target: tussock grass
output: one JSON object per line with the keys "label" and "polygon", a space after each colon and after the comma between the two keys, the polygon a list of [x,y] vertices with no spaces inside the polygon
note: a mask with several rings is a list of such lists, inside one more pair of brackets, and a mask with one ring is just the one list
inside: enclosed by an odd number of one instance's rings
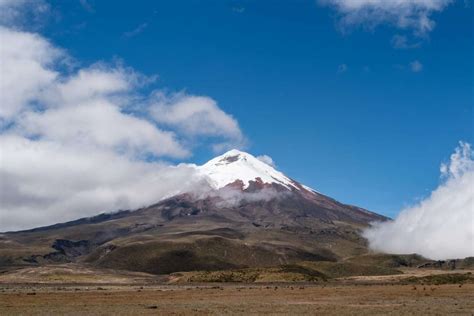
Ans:
{"label": "tussock grass", "polygon": [[424,284],[436,285],[447,284],[455,284],[470,283],[474,283],[474,276],[469,272],[467,273],[454,273],[444,274],[432,275],[421,277],[410,277],[402,280],[407,283]]}
{"label": "tussock grass", "polygon": [[203,271],[171,274],[178,279],[178,282],[196,282],[200,283],[209,282],[240,282],[244,283],[265,282],[315,282],[326,281],[327,277],[322,273],[297,265],[285,265],[277,267],[243,269],[220,271]]}

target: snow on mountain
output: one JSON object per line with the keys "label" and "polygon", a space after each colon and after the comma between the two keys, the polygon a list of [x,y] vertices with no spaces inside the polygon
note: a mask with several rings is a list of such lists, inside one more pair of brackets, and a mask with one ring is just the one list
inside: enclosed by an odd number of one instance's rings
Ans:
{"label": "snow on mountain", "polygon": [[243,189],[247,189],[251,181],[257,181],[258,177],[264,183],[273,183],[281,185],[290,190],[294,189],[299,190],[303,188],[311,192],[316,192],[308,187],[299,184],[278,171],[268,164],[258,159],[252,155],[235,149],[233,149],[220,156],[214,158],[203,165],[197,167],[198,171],[202,174],[207,177],[209,184],[215,189],[219,189],[238,180],[243,181]]}

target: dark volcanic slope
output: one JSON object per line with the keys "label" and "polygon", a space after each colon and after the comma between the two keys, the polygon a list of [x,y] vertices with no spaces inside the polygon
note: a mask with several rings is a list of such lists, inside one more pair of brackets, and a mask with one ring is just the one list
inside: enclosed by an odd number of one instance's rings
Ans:
{"label": "dark volcanic slope", "polygon": [[[0,234],[0,266],[23,265],[38,265],[56,262],[81,262],[103,267],[149,272],[157,274],[191,270],[209,270],[246,267],[271,266],[305,260],[333,260],[366,252],[365,242],[359,235],[360,229],[367,226],[369,222],[386,218],[359,208],[342,204],[328,197],[305,190],[284,190],[277,185],[263,186],[256,180],[244,192],[238,191],[238,199],[230,203],[226,197],[228,187],[211,197],[195,198],[189,195],[180,195],[143,209],[108,214],[26,231]],[[274,193],[271,198],[255,199],[255,194],[270,190]]]}

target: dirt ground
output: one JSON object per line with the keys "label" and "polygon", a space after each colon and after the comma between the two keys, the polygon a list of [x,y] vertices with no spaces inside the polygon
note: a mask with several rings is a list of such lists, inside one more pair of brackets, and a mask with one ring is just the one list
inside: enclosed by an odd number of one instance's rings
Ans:
{"label": "dirt ground", "polygon": [[59,314],[80,315],[134,315],[138,314],[169,315],[189,315],[256,314],[289,315],[303,314],[346,315],[443,315],[451,314],[462,315],[474,315],[474,284],[423,285],[379,284],[322,284],[290,285],[286,284],[274,285],[236,285],[229,284],[190,286],[175,286],[165,285],[161,286],[117,285],[106,286],[90,285],[71,285],[67,286],[53,285],[15,285],[1,284],[0,289],[0,315],[55,315]]}

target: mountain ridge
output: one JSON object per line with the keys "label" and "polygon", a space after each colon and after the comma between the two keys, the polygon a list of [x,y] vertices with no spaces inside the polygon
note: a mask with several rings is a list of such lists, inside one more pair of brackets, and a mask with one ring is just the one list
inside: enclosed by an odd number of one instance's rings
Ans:
{"label": "mountain ridge", "polygon": [[202,166],[195,166],[207,180],[211,189],[196,193],[190,192],[175,195],[143,208],[100,214],[96,216],[27,230],[0,234],[0,265],[47,265],[53,263],[69,263],[86,264],[104,268],[139,271],[160,274],[179,271],[231,269],[289,264],[303,260],[318,261],[336,261],[349,256],[367,253],[367,243],[359,233],[373,221],[388,220],[384,216],[353,206],[349,206],[309,188],[290,178],[249,154],[233,150],[211,160]]}

